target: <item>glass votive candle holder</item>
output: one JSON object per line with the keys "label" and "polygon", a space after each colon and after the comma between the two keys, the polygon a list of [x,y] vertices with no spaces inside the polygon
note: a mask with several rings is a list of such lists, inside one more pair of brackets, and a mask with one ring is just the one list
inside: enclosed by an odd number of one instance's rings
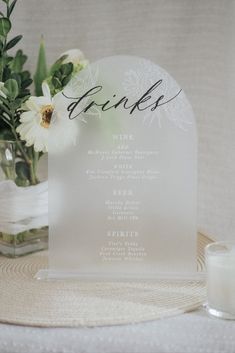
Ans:
{"label": "glass votive candle holder", "polygon": [[207,274],[207,300],[206,309],[208,313],[216,317],[226,319],[235,319],[235,242],[228,242],[224,241],[222,242],[218,242],[212,243],[206,246],[205,250],[205,254]]}

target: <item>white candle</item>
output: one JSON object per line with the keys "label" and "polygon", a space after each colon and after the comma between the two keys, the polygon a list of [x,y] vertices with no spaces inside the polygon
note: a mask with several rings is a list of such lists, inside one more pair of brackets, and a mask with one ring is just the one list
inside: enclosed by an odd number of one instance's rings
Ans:
{"label": "white candle", "polygon": [[211,245],[207,247],[206,252],[207,276],[207,289],[208,309],[210,313],[220,317],[229,318],[235,318],[235,245],[230,243],[226,244],[226,242],[218,242]]}

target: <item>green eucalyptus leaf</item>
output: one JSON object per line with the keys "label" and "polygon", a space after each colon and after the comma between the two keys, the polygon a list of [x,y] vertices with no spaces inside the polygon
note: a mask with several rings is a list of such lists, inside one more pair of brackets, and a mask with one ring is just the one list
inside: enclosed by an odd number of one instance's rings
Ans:
{"label": "green eucalyptus leaf", "polygon": [[17,82],[15,79],[9,79],[4,83],[4,87],[8,90],[8,97],[12,100],[13,100],[18,96],[19,92],[19,90]]}
{"label": "green eucalyptus leaf", "polygon": [[11,71],[8,66],[4,66],[4,61],[3,63],[3,77],[2,81],[4,82],[9,79],[11,75]]}
{"label": "green eucalyptus leaf", "polygon": [[21,78],[20,74],[14,72],[12,73],[10,78],[15,79],[17,82],[19,88],[21,85]]}
{"label": "green eucalyptus leaf", "polygon": [[30,93],[27,89],[27,94],[22,97],[21,98],[19,93],[19,97],[18,95],[17,100],[19,98],[21,101],[21,107],[23,103],[29,98],[30,94]]}
{"label": "green eucalyptus leaf", "polygon": [[6,51],[10,49],[16,45],[22,38],[22,35],[19,35],[17,36],[12,39],[6,44],[6,48],[5,49]]}
{"label": "green eucalyptus leaf", "polygon": [[22,104],[22,99],[20,98],[15,99],[14,101],[10,102],[10,107],[12,110],[16,110],[20,108]]}
{"label": "green eucalyptus leaf", "polygon": [[27,80],[30,78],[30,74],[29,71],[23,71],[20,73],[21,79],[22,81]]}
{"label": "green eucalyptus leaf", "polygon": [[17,0],[13,0],[8,9],[8,17],[9,17],[14,9],[14,8],[16,4]]}
{"label": "green eucalyptus leaf", "polygon": [[9,19],[5,17],[1,18],[0,19],[0,35],[6,37],[7,33],[10,31],[11,27],[11,23]]}
{"label": "green eucalyptus leaf", "polygon": [[5,59],[6,64],[8,65],[12,62],[14,58],[11,56],[7,56]]}
{"label": "green eucalyptus leaf", "polygon": [[28,89],[21,89],[19,93],[18,98],[23,98],[27,99],[30,95],[30,93]]}
{"label": "green eucalyptus leaf", "polygon": [[18,73],[22,71],[24,63],[26,62],[27,58],[27,56],[23,54],[22,50],[18,50],[15,55],[15,56],[11,62],[9,64],[10,69],[13,71]]}
{"label": "green eucalyptus leaf", "polygon": [[3,43],[4,43],[5,39],[6,38],[2,35],[0,35],[0,42]]}
{"label": "green eucalyptus leaf", "polygon": [[30,85],[32,85],[30,84],[34,81],[31,79],[26,79],[28,80],[24,80],[21,84],[21,88],[25,89],[26,88]]}

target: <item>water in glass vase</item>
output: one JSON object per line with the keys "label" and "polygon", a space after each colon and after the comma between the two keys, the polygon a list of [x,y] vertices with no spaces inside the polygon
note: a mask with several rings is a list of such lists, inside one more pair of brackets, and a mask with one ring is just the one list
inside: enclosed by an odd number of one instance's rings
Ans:
{"label": "water in glass vase", "polygon": [[0,141],[0,201],[1,205],[0,212],[0,253],[6,256],[15,257],[42,250],[47,248],[48,240],[48,182],[38,183],[34,185],[30,185],[27,180],[27,170],[24,165],[18,157],[17,152],[17,146],[15,141]]}

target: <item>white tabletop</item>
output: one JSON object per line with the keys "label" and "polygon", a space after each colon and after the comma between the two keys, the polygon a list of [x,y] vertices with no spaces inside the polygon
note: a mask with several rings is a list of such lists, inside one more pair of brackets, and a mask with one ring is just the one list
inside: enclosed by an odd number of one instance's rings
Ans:
{"label": "white tabletop", "polygon": [[207,316],[205,312],[201,310],[174,317],[145,323],[129,325],[91,328],[37,328],[0,324],[0,352],[3,353],[153,353],[201,353],[235,353],[235,321],[229,321],[212,318]]}

